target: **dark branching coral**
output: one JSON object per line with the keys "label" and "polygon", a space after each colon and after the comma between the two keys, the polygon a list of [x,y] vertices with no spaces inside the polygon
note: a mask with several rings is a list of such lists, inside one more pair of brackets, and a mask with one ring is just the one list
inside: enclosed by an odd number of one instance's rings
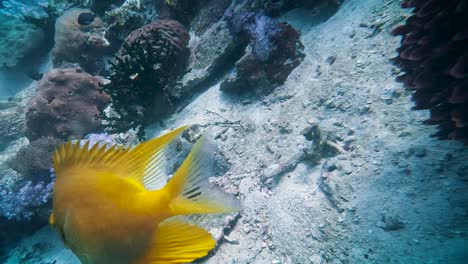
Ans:
{"label": "dark branching coral", "polygon": [[29,140],[33,141],[41,137],[52,137],[66,140],[74,138],[80,138],[89,133],[99,131],[101,127],[100,115],[106,105],[110,99],[108,95],[100,91],[99,92],[101,79],[84,72],[81,68],[70,68],[66,69],[55,69],[47,73],[38,84],[38,93],[30,101],[26,114],[26,128],[25,133]]}
{"label": "dark branching coral", "polygon": [[177,21],[165,19],[147,25],[132,32],[127,38],[115,59],[111,64],[110,83],[104,86],[103,90],[111,96],[113,108],[118,114],[119,118],[105,117],[109,122],[111,130],[115,132],[124,132],[131,128],[138,129],[140,138],[143,134],[144,128],[158,117],[171,111],[172,103],[167,92],[185,68],[185,62],[188,56],[187,49],[189,38],[187,30]]}
{"label": "dark branching coral", "polygon": [[265,86],[272,87],[283,84],[293,69],[301,63],[304,57],[303,50],[304,47],[300,41],[300,33],[287,23],[277,21],[260,13],[246,12],[236,14],[228,10],[225,17],[228,22],[233,34],[237,34],[241,39],[246,37],[250,39],[251,43],[251,47],[247,49],[246,53],[236,64],[236,71],[225,81],[221,84],[221,89],[227,91],[232,91],[249,90],[259,86]]}
{"label": "dark branching coral", "polygon": [[52,155],[55,149],[62,141],[58,139],[47,137],[42,137],[32,142],[28,145],[20,149],[15,156],[7,161],[8,166],[23,176],[28,178],[32,180],[39,180],[32,177],[38,178],[42,175],[50,175],[50,169],[52,166]]}
{"label": "dark branching coral", "polygon": [[440,131],[433,136],[443,139],[454,139],[468,144],[468,18],[468,2],[463,0],[449,0],[445,1],[435,0],[414,0],[402,2],[402,8],[414,8],[413,15],[408,18],[405,24],[393,29],[393,35],[402,35],[401,47],[397,49],[399,56],[393,60],[405,73],[397,78],[407,86],[407,88],[414,91],[412,99],[415,103],[414,110],[429,109],[431,117],[424,123],[437,126]]}

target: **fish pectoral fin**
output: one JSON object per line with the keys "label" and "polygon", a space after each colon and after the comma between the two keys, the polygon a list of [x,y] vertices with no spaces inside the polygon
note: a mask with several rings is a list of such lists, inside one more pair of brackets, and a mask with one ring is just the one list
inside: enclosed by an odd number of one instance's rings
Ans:
{"label": "fish pectoral fin", "polygon": [[171,179],[164,188],[172,198],[170,206],[172,216],[192,214],[217,213],[226,213],[238,211],[241,207],[240,201],[232,195],[223,192],[219,187],[215,186],[209,182],[209,177],[213,175],[214,160],[212,156],[213,150],[213,145],[206,136],[202,136],[195,144],[187,157]]}
{"label": "fish pectoral fin", "polygon": [[170,264],[191,262],[196,259],[206,256],[211,249],[213,249],[216,243],[209,232],[197,226],[192,225],[177,218],[170,218],[160,224],[152,243],[154,244],[145,257],[136,263],[149,263],[153,264],[172,263]]}
{"label": "fish pectoral fin", "polygon": [[54,225],[55,223],[55,218],[53,213],[52,212],[49,216],[49,223],[50,225]]}

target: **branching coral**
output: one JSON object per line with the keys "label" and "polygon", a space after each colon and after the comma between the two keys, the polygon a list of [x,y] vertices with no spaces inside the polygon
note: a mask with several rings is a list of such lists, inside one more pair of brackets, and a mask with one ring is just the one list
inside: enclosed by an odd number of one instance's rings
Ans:
{"label": "branching coral", "polygon": [[17,190],[9,190],[3,189],[0,185],[0,214],[4,217],[10,220],[12,219],[19,220],[31,219],[35,215],[43,212],[38,212],[43,209],[44,205],[47,204],[52,196],[53,182],[45,183],[46,182],[41,182],[34,184],[30,181],[26,181],[24,186]]}
{"label": "branching coral", "polygon": [[104,91],[112,97],[112,105],[119,116],[118,118],[106,117],[109,122],[113,132],[124,132],[131,128],[139,129],[139,137],[143,135],[143,129],[159,115],[167,113],[173,105],[168,95],[167,91],[182,72],[185,66],[189,36],[185,28],[175,20],[160,20],[147,25],[134,31],[128,36],[119,53],[111,64],[111,73],[110,78],[111,82],[103,87]]}
{"label": "branching coral", "polygon": [[394,29],[393,34],[403,36],[401,46],[397,49],[399,56],[393,60],[405,73],[397,78],[409,89],[414,91],[412,98],[415,103],[414,110],[429,109],[431,116],[425,123],[431,125],[437,125],[439,132],[433,136],[443,139],[454,139],[468,144],[468,30],[467,26],[468,8],[467,2],[462,0],[436,1],[411,0],[402,2],[402,8],[414,8],[413,15],[408,18],[405,24]]}
{"label": "branching coral", "polygon": [[47,73],[38,84],[38,88],[39,92],[31,100],[28,108],[26,112],[26,136],[31,140],[35,140],[41,137],[52,137],[66,140],[74,138],[80,138],[89,133],[101,130],[101,123],[100,116],[104,108],[110,99],[108,95],[99,91],[102,79],[83,72],[82,68],[69,68],[67,69],[55,69]]}
{"label": "branching coral", "polygon": [[247,37],[251,40],[251,47],[247,49],[246,53],[236,64],[236,71],[225,81],[221,84],[221,89],[227,91],[233,91],[250,90],[256,87],[261,86],[272,87],[283,84],[293,69],[301,63],[304,56],[302,51],[304,47],[300,41],[300,33],[287,23],[277,21],[260,13],[244,12],[237,14],[231,10],[226,11],[225,18],[228,22],[233,34],[237,34],[240,38]]}

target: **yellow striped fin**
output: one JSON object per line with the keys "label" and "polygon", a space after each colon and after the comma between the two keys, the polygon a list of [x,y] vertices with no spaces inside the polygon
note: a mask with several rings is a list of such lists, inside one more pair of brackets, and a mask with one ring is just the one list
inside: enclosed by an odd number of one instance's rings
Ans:
{"label": "yellow striped fin", "polygon": [[217,187],[210,184],[209,179],[213,174],[213,156],[214,148],[212,143],[206,136],[202,136],[195,144],[189,154],[173,176],[164,188],[172,198],[170,206],[172,215],[204,214],[209,213],[224,213],[238,211],[241,207],[240,201],[231,195],[225,193]]}
{"label": "yellow striped fin", "polygon": [[153,240],[152,246],[143,258],[135,262],[135,264],[176,264],[192,262],[194,260],[206,256],[211,249],[213,249],[216,244],[210,233],[200,227],[189,224],[176,218],[170,218],[160,224]]}
{"label": "yellow striped fin", "polygon": [[155,169],[164,157],[164,149],[173,139],[183,131],[187,127],[181,127],[161,136],[139,144],[133,148],[129,148],[114,145],[109,147],[107,144],[101,146],[97,143],[90,147],[87,141],[82,147],[80,141],[74,142],[70,141],[59,146],[54,153],[53,158],[54,168],[58,177],[64,169],[77,168],[86,168],[101,169],[119,176],[131,178],[143,184],[146,181],[159,181],[166,178]]}

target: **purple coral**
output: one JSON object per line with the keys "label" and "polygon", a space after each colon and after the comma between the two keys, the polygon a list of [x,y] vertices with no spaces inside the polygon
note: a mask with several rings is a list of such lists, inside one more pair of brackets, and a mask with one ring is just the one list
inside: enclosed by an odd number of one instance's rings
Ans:
{"label": "purple coral", "polygon": [[40,182],[34,185],[31,181],[27,181],[23,187],[16,191],[13,191],[4,189],[0,189],[0,214],[9,220],[15,219],[16,220],[30,220],[37,212],[37,210],[47,204],[52,196],[53,186],[53,182],[48,183]]}
{"label": "purple coral", "polygon": [[297,67],[302,61],[304,57],[303,51],[304,47],[300,40],[300,32],[287,23],[280,22],[261,13],[247,12],[234,12],[231,8],[225,12],[225,19],[229,26],[231,33],[236,34],[242,44],[246,38],[252,43],[246,50],[246,54],[235,64],[235,70],[220,86],[221,90],[229,92],[239,92],[257,89],[261,87],[268,89],[283,84],[293,69]]}
{"label": "purple coral", "polygon": [[254,12],[244,12],[239,14],[235,14],[231,11],[227,11],[225,17],[228,22],[232,33],[238,34],[241,33],[246,33],[253,42],[253,52],[257,59],[265,63],[270,57],[271,53],[278,49],[278,47],[275,43],[275,39],[279,37],[282,31],[281,23],[272,18],[267,16],[262,13],[255,14]]}

